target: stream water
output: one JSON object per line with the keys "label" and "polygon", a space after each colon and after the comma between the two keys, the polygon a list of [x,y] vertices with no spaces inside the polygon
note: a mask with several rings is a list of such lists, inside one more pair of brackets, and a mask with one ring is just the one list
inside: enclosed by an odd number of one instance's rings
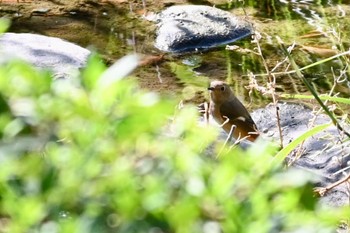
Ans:
{"label": "stream water", "polygon": [[[303,83],[295,74],[287,74],[286,70],[292,70],[281,48],[281,39],[286,47],[293,46],[291,54],[300,68],[349,50],[350,9],[348,1],[319,1],[305,0],[255,1],[251,0],[241,1],[130,1],[123,0],[97,1],[69,1],[65,0],[51,1],[23,1],[2,0],[0,10],[0,16],[7,16],[13,20],[10,32],[29,32],[59,37],[83,46],[93,48],[103,55],[107,62],[112,62],[127,54],[135,52],[144,55],[146,61],[154,57],[159,57],[162,53],[152,46],[155,36],[155,24],[144,19],[144,15],[161,10],[173,4],[199,4],[212,5],[242,17],[246,17],[253,22],[258,35],[258,44],[249,37],[231,44],[239,46],[239,50],[228,50],[223,46],[207,52],[177,56],[166,54],[156,63],[150,62],[138,68],[133,74],[138,80],[142,87],[168,95],[179,96],[183,100],[199,103],[207,97],[202,84],[214,79],[222,79],[230,83],[237,96],[252,108],[266,105],[272,100],[266,93],[270,79],[266,76],[267,70],[276,74],[276,94],[310,94]],[[343,97],[350,97],[349,57],[343,56],[302,71],[304,75],[321,94],[331,93]],[[259,90],[250,91],[246,86],[255,87]]]}

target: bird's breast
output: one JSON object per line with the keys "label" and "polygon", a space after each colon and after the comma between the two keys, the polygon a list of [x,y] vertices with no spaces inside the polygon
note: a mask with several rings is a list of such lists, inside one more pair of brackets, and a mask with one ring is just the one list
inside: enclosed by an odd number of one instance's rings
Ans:
{"label": "bird's breast", "polygon": [[220,106],[219,106],[216,104],[212,102],[210,104],[210,109],[209,107],[210,113],[214,119],[218,124],[222,124],[225,120],[224,120],[220,111]]}

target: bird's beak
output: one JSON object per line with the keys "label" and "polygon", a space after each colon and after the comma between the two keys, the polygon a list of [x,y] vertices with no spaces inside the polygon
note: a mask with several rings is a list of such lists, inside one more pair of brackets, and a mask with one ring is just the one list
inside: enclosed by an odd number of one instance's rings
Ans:
{"label": "bird's beak", "polygon": [[214,89],[214,87],[208,87],[208,90],[213,91]]}

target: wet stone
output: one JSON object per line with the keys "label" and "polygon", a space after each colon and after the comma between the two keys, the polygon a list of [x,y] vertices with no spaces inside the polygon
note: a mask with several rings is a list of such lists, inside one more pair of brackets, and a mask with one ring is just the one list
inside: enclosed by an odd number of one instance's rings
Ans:
{"label": "wet stone", "polygon": [[[300,145],[302,149],[296,148],[286,159],[287,162],[295,161],[292,166],[311,173],[318,181],[318,186],[325,187],[343,178],[344,176],[342,169],[348,166],[350,159],[350,142],[341,143],[346,137],[333,125],[327,128],[323,131],[318,133],[313,136],[308,138]],[[280,122],[282,127],[283,141],[285,147],[292,141],[306,132],[311,128],[320,125],[325,124],[330,122],[330,118],[324,114],[315,115],[313,110],[301,104],[291,103],[279,103],[278,106],[280,110]],[[274,132],[273,136],[269,135],[262,135],[265,139],[270,138],[275,142],[279,142],[279,132],[277,126],[277,120],[274,106],[271,105],[257,110],[252,113],[252,117],[256,123],[259,129],[265,128],[270,132]],[[347,192],[347,184],[345,183],[336,187],[321,198],[321,202],[329,206],[341,206],[349,204],[349,198]],[[297,153],[300,152],[300,158],[294,159]],[[348,131],[350,126],[342,124]]]}
{"label": "wet stone", "polygon": [[153,20],[157,22],[158,29],[155,43],[155,47],[165,52],[178,53],[182,53],[196,51],[200,51],[215,47],[232,42],[251,35],[253,32],[252,24],[245,20],[237,17],[230,13],[210,6],[190,5],[176,5],[168,8],[155,16]]}
{"label": "wet stone", "polygon": [[0,65],[14,59],[21,59],[41,69],[51,70],[55,78],[65,78],[75,76],[78,72],[80,68],[84,67],[90,54],[90,51],[77,45],[58,38],[39,35],[28,33],[5,33],[0,36]]}

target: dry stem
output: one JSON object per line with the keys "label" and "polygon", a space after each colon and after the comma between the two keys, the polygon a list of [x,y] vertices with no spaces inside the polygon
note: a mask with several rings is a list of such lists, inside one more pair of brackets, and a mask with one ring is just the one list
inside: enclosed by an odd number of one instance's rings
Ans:
{"label": "dry stem", "polygon": [[278,128],[280,137],[280,145],[282,149],[283,147],[283,137],[281,125],[280,120],[280,116],[279,109],[277,105],[278,99],[277,101],[277,96],[275,92],[275,88],[276,80],[275,76],[271,73],[264,57],[262,53],[261,47],[259,41],[261,36],[256,31],[256,33],[254,36],[254,41],[256,42],[259,56],[260,56],[263,64],[268,75],[269,83],[269,90],[271,94],[275,108],[277,123]]}
{"label": "dry stem", "polygon": [[326,193],[335,187],[343,183],[348,181],[350,178],[350,174],[347,175],[347,176],[340,180],[335,182],[332,184],[326,187],[322,187],[316,188],[315,187],[314,192],[318,193],[321,197],[325,195]]}

